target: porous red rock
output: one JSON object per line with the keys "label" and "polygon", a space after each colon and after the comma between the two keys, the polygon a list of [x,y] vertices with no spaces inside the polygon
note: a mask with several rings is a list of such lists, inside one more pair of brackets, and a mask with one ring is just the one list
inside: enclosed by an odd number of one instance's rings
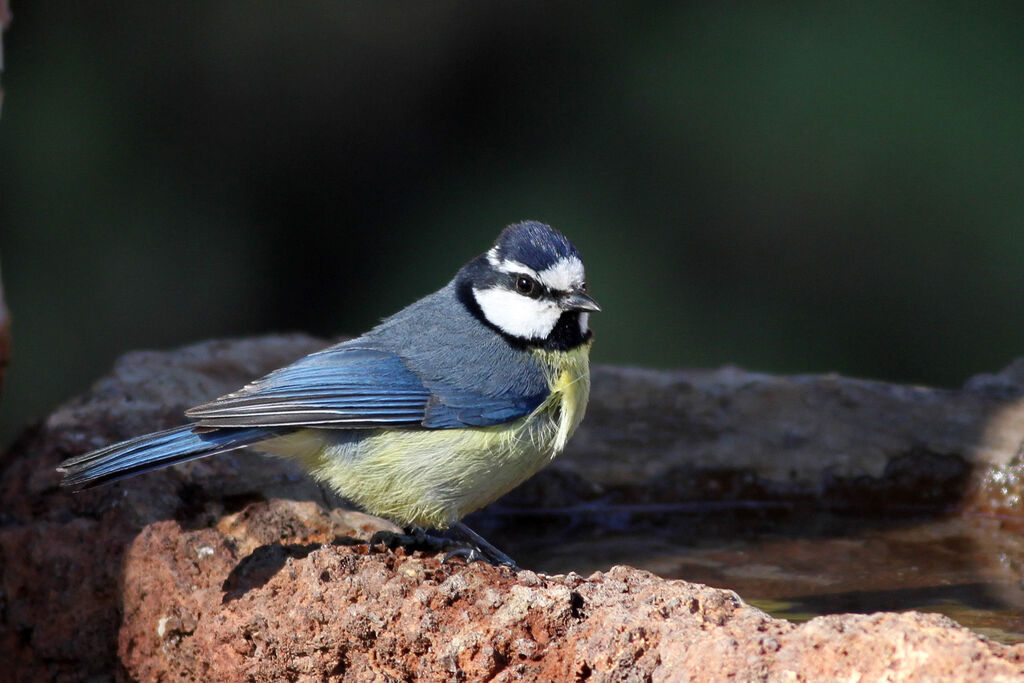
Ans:
{"label": "porous red rock", "polygon": [[242,512],[299,532],[246,552],[252,543],[234,518],[214,528],[186,530],[173,520],[151,524],[133,541],[127,555],[123,590],[124,620],[119,639],[119,655],[130,676],[138,680],[164,680],[545,681],[900,680],[1011,680],[1024,675],[1024,648],[996,645],[940,616],[915,613],[827,616],[797,626],[768,616],[730,592],[681,581],[669,581],[622,565],[586,578],[517,573],[483,564],[440,563],[437,557],[319,542],[339,530],[338,522],[311,503],[272,502],[255,504]]}

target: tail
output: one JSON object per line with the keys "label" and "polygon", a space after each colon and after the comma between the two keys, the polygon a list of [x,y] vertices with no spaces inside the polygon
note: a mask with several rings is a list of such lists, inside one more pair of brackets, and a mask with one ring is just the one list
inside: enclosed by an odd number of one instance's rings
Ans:
{"label": "tail", "polygon": [[194,459],[228,452],[275,436],[280,430],[260,428],[218,429],[205,432],[195,432],[193,424],[153,433],[111,445],[65,461],[56,469],[64,475],[62,486],[74,490],[80,490]]}

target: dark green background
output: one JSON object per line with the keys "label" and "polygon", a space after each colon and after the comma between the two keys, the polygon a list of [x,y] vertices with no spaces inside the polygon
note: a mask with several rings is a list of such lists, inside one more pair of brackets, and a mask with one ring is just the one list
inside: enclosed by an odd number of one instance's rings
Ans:
{"label": "dark green background", "polygon": [[21,425],[89,385],[126,349],[171,347],[206,338],[300,329],[323,335],[355,333],[446,281],[464,261],[486,248],[503,224],[526,217],[550,221],[575,240],[587,262],[593,292],[607,310],[595,318],[595,361],[666,367],[735,364],[771,372],[837,372],[896,380],[956,386],[972,373],[997,369],[1024,351],[1024,27],[1016,3],[604,3],[86,2],[15,2],[6,46],[5,99],[0,128],[0,254],[15,336],[15,355],[4,391],[0,428],[6,440]]}

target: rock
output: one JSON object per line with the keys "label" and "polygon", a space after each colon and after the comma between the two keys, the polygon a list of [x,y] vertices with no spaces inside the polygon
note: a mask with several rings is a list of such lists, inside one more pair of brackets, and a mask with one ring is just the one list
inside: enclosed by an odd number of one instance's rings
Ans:
{"label": "rock", "polygon": [[[76,679],[114,674],[140,679],[445,679],[610,680],[754,678],[809,680],[862,677],[926,681],[940,676],[978,680],[1024,675],[1023,646],[996,645],[942,617],[912,613],[827,616],[796,627],[745,604],[735,594],[620,567],[585,578],[438,563],[438,557],[401,550],[375,552],[344,537],[366,538],[387,523],[342,509],[339,501],[284,462],[239,453],[201,460],[74,496],[61,491],[55,467],[61,460],[117,439],[178,424],[183,410],[324,345],[321,340],[297,335],[200,344],[169,353],[131,353],[89,391],[22,435],[6,455],[0,481],[0,657],[23,679]],[[749,497],[798,499],[825,495],[849,503],[895,499],[995,507],[1016,513],[1018,446],[1021,438],[1024,362],[996,375],[979,377],[957,392],[829,377],[771,377],[737,370],[656,372],[621,368],[596,368],[590,413],[565,456],[495,508],[571,506],[577,502],[647,503]]]}
{"label": "rock", "polygon": [[638,680],[986,680],[1024,676],[1024,647],[997,646],[937,615],[905,614],[824,616],[799,626],[769,617],[730,592],[681,581],[665,581],[649,573],[621,566],[589,577],[519,574],[485,565],[440,564],[437,557],[388,552],[370,553],[365,546],[320,545],[338,527],[311,503],[257,503],[241,514],[271,515],[283,524],[290,513],[301,534],[246,552],[247,535],[236,536],[237,522],[231,519],[213,528],[186,530],[175,520],[151,524],[133,541],[127,555],[123,589],[124,621],[119,640],[119,657],[132,679],[227,680],[335,679],[340,680]]}
{"label": "rock", "polygon": [[963,390],[946,390],[846,378],[835,375],[771,376],[728,367],[716,370],[658,371],[598,366],[593,373],[594,392],[586,421],[557,465],[605,490],[620,491],[633,501],[729,499],[739,497],[790,499],[825,496],[834,504],[862,505],[951,502],[972,496],[993,471],[1010,472],[1020,467],[1018,452],[1024,436],[1024,362],[1018,362],[997,375],[975,377]]}
{"label": "rock", "polygon": [[180,517],[192,525],[203,525],[237,511],[254,498],[277,495],[295,500],[315,500],[332,509],[337,502],[284,462],[252,457],[245,478],[238,476],[238,462],[228,458],[193,463],[104,488],[71,495],[60,489],[55,466],[63,459],[111,441],[180,423],[181,412],[197,400],[231,391],[247,378],[262,374],[324,345],[320,340],[299,335],[203,344],[170,353],[135,352],[118,361],[111,375],[98,381],[87,394],[57,410],[44,424],[26,430],[5,455],[0,485],[0,661],[17,663],[24,680],[69,676],[76,679],[118,671],[116,644],[121,617],[122,564],[126,548],[148,523]]}

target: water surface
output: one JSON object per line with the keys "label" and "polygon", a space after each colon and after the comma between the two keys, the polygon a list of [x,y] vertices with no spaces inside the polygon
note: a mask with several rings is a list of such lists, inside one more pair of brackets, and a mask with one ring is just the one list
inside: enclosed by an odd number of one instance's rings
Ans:
{"label": "water surface", "polygon": [[698,504],[575,508],[562,510],[504,510],[480,520],[489,538],[511,554],[522,566],[550,573],[576,572],[584,576],[622,563],[654,572],[665,578],[678,578],[737,591],[746,601],[776,616],[799,622],[824,614],[914,610],[941,613],[995,640],[1008,643],[1024,641],[1024,588],[1020,585],[1024,563],[1024,527],[1017,519],[980,515],[937,516],[919,511],[886,509],[883,514],[852,515],[832,512],[811,506],[732,502],[725,504]]}

